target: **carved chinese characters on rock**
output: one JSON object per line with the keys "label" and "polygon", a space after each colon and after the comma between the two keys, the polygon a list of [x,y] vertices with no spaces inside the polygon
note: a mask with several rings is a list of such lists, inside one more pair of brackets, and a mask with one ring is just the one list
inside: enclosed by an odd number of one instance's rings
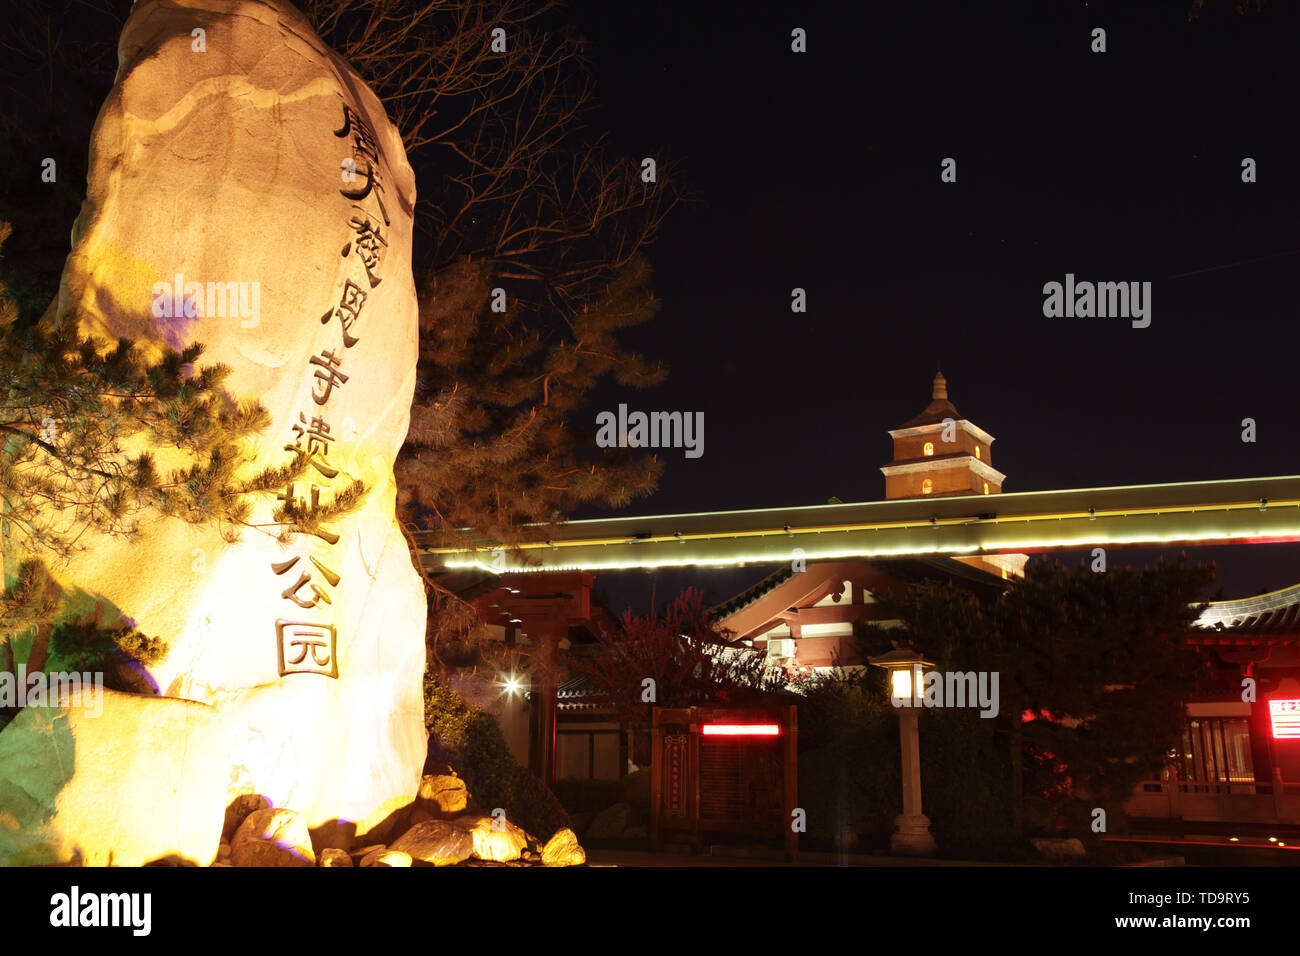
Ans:
{"label": "carved chinese characters on rock", "polygon": [[339,303],[326,312],[321,318],[321,324],[328,324],[333,316],[338,316],[342,334],[344,348],[350,348],[360,340],[349,332],[359,319],[366,299],[367,293],[349,279],[345,283]]}
{"label": "carved chinese characters on rock", "polygon": [[383,280],[375,274],[381,263],[383,251],[387,246],[380,225],[365,214],[361,207],[355,206],[362,216],[352,216],[348,221],[356,236],[343,247],[342,255],[345,260],[351,251],[362,261],[371,289],[376,286]]}
{"label": "carved chinese characters on rock", "polygon": [[317,674],[338,679],[336,628],[332,624],[328,625],[280,619],[276,623],[279,669],[280,676],[291,674]]}
{"label": "carved chinese characters on rock", "polygon": [[[334,131],[334,137],[347,139],[350,135],[353,154],[349,168],[355,181],[351,188],[340,189],[340,193],[348,199],[359,201],[374,197],[385,226],[389,225],[390,221],[383,203],[383,187],[378,177],[380,154],[373,133],[367,125],[347,104],[342,104],[344,123],[340,129]],[[364,184],[359,183],[358,176],[364,176]],[[364,165],[364,173],[359,172]]]}
{"label": "carved chinese characters on rock", "polygon": [[318,405],[324,406],[329,400],[335,387],[340,387],[348,382],[348,376],[340,371],[341,359],[331,350],[323,350],[318,356],[314,356],[309,360],[310,364],[317,367],[315,374],[316,383],[312,395],[313,401]]}
{"label": "carved chinese characters on rock", "polygon": [[[300,516],[315,516],[323,506],[322,499],[342,473],[329,457],[339,437],[332,425],[328,407],[336,403],[350,376],[343,369],[345,356],[361,341],[364,310],[369,292],[379,285],[388,242],[385,233],[390,221],[383,199],[382,155],[373,132],[356,111],[344,103],[342,127],[331,132],[348,143],[352,155],[344,162],[344,186],[338,193],[349,202],[341,205],[341,231],[347,236],[340,248],[345,271],[340,291],[320,318],[321,325],[337,325],[341,347],[325,348],[307,359],[314,408],[301,410],[284,451],[304,455],[312,470],[301,493],[294,481],[279,496],[286,526],[292,527]],[[277,579],[287,615],[276,620],[278,674],[315,674],[338,678],[337,631],[331,615],[343,577],[337,572],[339,535],[311,521],[311,532],[296,527],[289,535],[315,538],[285,559],[272,562],[270,568]]]}

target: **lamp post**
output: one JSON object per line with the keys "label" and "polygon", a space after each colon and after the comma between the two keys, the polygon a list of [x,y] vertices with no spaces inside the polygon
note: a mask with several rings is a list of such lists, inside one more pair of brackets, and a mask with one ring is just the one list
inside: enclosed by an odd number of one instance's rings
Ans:
{"label": "lamp post", "polygon": [[892,652],[869,659],[869,663],[886,669],[889,676],[889,690],[891,702],[899,711],[903,812],[894,820],[896,831],[891,836],[891,851],[897,854],[918,856],[932,854],[936,847],[930,828],[930,819],[923,814],[919,754],[918,709],[921,705],[921,676],[932,663],[910,648],[900,648]]}

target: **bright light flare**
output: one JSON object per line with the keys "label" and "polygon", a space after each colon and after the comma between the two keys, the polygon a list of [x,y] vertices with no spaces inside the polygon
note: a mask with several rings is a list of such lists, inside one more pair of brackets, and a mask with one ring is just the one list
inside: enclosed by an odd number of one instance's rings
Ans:
{"label": "bright light flare", "polygon": [[516,675],[511,674],[507,676],[503,675],[498,684],[503,688],[503,692],[512,696],[518,694],[522,688],[522,683]]}

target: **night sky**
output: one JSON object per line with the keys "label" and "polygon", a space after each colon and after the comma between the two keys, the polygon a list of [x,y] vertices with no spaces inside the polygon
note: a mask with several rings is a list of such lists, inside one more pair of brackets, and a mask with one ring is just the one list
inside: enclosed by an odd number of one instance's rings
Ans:
{"label": "night sky", "polygon": [[[595,120],[628,155],[674,156],[696,201],[674,212],[652,254],[662,311],[633,341],[672,369],[667,383],[643,392],[607,388],[597,408],[705,411],[705,454],[695,461],[669,449],[662,490],[623,513],[669,513],[882,499],[891,444],[886,432],[924,409],[938,364],[960,413],[996,437],[991,459],[1013,491],[1297,474],[1295,376],[1299,249],[1296,115],[1299,20],[1279,2],[1247,17],[1211,0],[1196,23],[1186,20],[1190,3],[901,4],[676,2],[648,4],[577,3],[576,20],[591,42],[602,108]],[[1152,282],[1152,323],[1137,330],[1124,318],[1044,318],[1042,287],[1070,272],[1080,280]],[[1300,544],[1191,550],[1191,557],[1218,562],[1224,596],[1239,597],[1300,582]],[[615,606],[647,608],[653,581],[659,602],[690,580],[719,600],[765,571],[602,574]],[[1110,551],[1110,563],[1147,562],[1159,552]],[[789,311],[793,287],[807,289],[807,314]],[[790,30],[807,30],[808,53],[790,52]],[[944,157],[957,159],[957,183],[939,181]],[[1107,53],[1091,53],[1092,28],[1106,28]],[[1242,158],[1256,159],[1258,183],[1241,182]],[[1257,420],[1257,443],[1243,443],[1241,421]]]}
{"label": "night sky", "polygon": [[[1233,0],[1207,0],[1199,20],[1188,23],[1190,2],[802,3],[570,0],[571,21],[589,39],[600,104],[590,123],[622,155],[676,160],[692,202],[675,210],[650,254],[662,313],[630,336],[635,347],[670,367],[668,382],[646,392],[603,387],[590,407],[590,416],[626,401],[631,409],[705,412],[705,454],[694,461],[671,449],[660,491],[620,513],[659,514],[883,499],[891,429],[922,411],[940,364],[959,412],[997,438],[991,454],[1010,491],[1300,474],[1294,380],[1300,242],[1299,17],[1293,4],[1269,0],[1266,14],[1236,15]],[[1136,330],[1123,318],[1044,318],[1042,285],[1068,273],[1082,280],[1152,282],[1152,325]],[[1300,544],[1191,550],[1192,557],[1218,562],[1224,596],[1237,597],[1300,583]],[[720,601],[767,571],[603,572],[598,581],[618,610],[630,603],[642,610],[693,582]],[[91,117],[67,122],[68,157],[82,153]],[[1156,552],[1111,550],[1109,563],[1152,561]],[[807,314],[789,311],[793,287],[807,290]],[[1257,160],[1258,183],[1241,182],[1242,158]],[[939,181],[944,157],[957,160],[957,183]],[[790,52],[794,27],[807,31],[808,53]],[[1090,52],[1094,27],[1106,29],[1107,53]],[[1257,443],[1242,443],[1242,418],[1257,421]]]}

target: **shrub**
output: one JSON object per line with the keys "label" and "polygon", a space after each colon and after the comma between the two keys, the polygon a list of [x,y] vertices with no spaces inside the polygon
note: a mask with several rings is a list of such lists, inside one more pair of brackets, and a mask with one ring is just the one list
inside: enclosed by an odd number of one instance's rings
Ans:
{"label": "shrub", "polygon": [[887,846],[893,818],[900,810],[898,739],[896,718],[857,677],[843,678],[823,680],[811,688],[799,707],[800,749],[798,776],[799,804],[807,811],[808,839],[813,845],[830,845],[847,826],[880,846]]}
{"label": "shrub", "polygon": [[[989,720],[968,709],[923,709],[919,721],[923,811],[932,821],[932,832],[943,856],[972,857],[983,859],[1022,859],[1027,853],[1027,842],[1014,834],[1010,773],[1010,757],[1006,741]],[[897,750],[897,731],[895,727],[893,748]]]}
{"label": "shrub", "polygon": [[[898,714],[886,700],[883,674],[868,674],[823,680],[810,689],[799,709],[800,736],[799,803],[808,811],[808,841],[825,845],[847,826],[866,838],[867,845],[886,852],[895,816],[902,811]],[[943,856],[1014,859],[1026,854],[1026,842],[1014,836],[1007,744],[990,721],[967,709],[925,709],[919,715],[923,812],[930,818],[938,849]]]}
{"label": "shrub", "polygon": [[492,715],[467,703],[454,692],[444,678],[427,670],[424,681],[425,723],[430,734],[429,753],[430,762],[447,764],[463,778],[474,804],[487,809],[504,808],[508,819],[544,841],[559,829],[569,827],[570,823],[564,808],[542,781],[516,762],[496,718]]}
{"label": "shrub", "polygon": [[622,780],[582,779],[565,779],[556,781],[553,789],[557,797],[566,810],[572,813],[602,810],[623,800],[624,785]]}

